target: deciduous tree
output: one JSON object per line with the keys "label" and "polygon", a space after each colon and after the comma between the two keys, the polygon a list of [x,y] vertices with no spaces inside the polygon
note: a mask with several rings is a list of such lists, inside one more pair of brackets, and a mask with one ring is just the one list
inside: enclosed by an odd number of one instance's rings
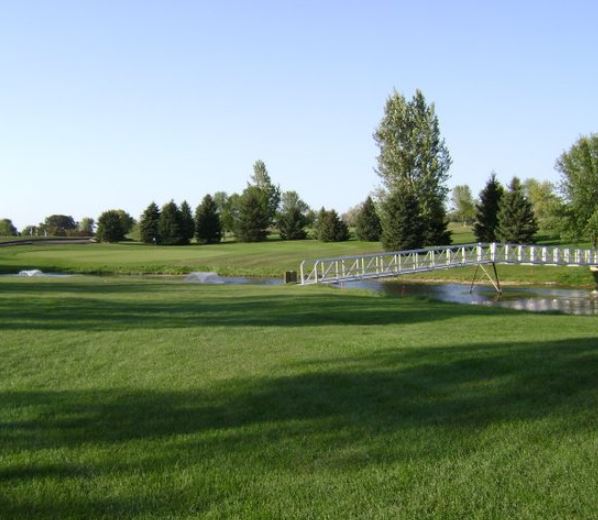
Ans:
{"label": "deciduous tree", "polygon": [[556,169],[561,173],[561,181],[560,188],[567,202],[571,209],[568,213],[569,217],[569,228],[579,237],[583,236],[589,220],[598,207],[598,134],[593,134],[580,138],[568,151],[563,153],[556,162]]}
{"label": "deciduous tree", "polygon": [[102,213],[98,219],[98,224],[96,234],[97,241],[106,242],[118,242],[123,240],[125,236],[125,230],[123,226],[123,222],[120,210],[109,210]]}

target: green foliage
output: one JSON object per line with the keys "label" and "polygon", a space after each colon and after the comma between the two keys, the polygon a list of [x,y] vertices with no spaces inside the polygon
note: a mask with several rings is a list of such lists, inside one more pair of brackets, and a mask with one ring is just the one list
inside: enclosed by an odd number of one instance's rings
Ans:
{"label": "green foliage", "polygon": [[473,198],[470,187],[467,185],[458,185],[453,188],[452,194],[453,216],[455,220],[465,224],[469,224],[473,222],[476,212],[475,204]]}
{"label": "green foliage", "polygon": [[17,236],[17,230],[10,219],[0,219],[0,236]]}
{"label": "green foliage", "polygon": [[78,231],[82,234],[86,236],[94,236],[94,228],[95,222],[93,218],[85,217],[78,223]]}
{"label": "green foliage", "polygon": [[269,200],[266,192],[262,189],[256,186],[249,186],[244,191],[239,201],[239,212],[235,227],[235,233],[238,239],[243,242],[258,242],[266,239],[270,222],[270,215]]}
{"label": "green foliage", "polygon": [[356,217],[356,234],[359,240],[375,242],[380,240],[382,229],[381,222],[376,210],[374,203],[371,197],[368,196],[364,203],[362,205]]}
{"label": "green foliage", "polygon": [[451,160],[448,150],[440,134],[438,121],[433,104],[428,105],[421,91],[417,90],[411,101],[407,101],[396,91],[389,97],[386,103],[384,116],[373,137],[380,148],[377,171],[383,181],[388,197],[397,192],[412,194],[417,200],[422,224],[420,228],[422,235],[417,241],[431,245],[448,243],[450,239],[444,204],[448,191],[446,186]]}
{"label": "green foliage", "polygon": [[345,222],[340,218],[335,210],[326,210],[323,207],[318,214],[317,225],[317,231],[318,239],[323,242],[341,242],[349,239],[349,231]]}
{"label": "green foliage", "polygon": [[190,207],[187,201],[182,201],[180,209],[181,233],[184,240],[189,243],[193,237],[195,233],[195,221]]}
{"label": "green foliage", "polygon": [[501,201],[504,192],[503,188],[496,177],[496,173],[492,172],[490,177],[482,191],[480,192],[479,201],[476,205],[476,209],[475,220],[473,228],[475,237],[478,242],[489,243],[497,241],[497,237],[498,215]]}
{"label": "green foliage", "polygon": [[585,230],[585,234],[589,237],[592,243],[592,248],[598,248],[598,207],[590,217],[587,222]]}
{"label": "green foliage", "polygon": [[183,234],[182,225],[181,213],[175,202],[171,200],[171,201],[163,206],[160,213],[158,230],[161,244],[166,245],[183,245],[188,243],[188,241]]}
{"label": "green foliage", "polygon": [[226,192],[221,191],[215,193],[213,197],[214,202],[216,205],[220,220],[222,232],[222,234],[234,232],[236,219],[238,218],[239,194],[234,193],[229,196]]}
{"label": "green foliage", "polygon": [[282,198],[281,210],[277,216],[277,225],[282,240],[301,240],[306,238],[307,234],[305,228],[308,224],[308,220],[306,214],[309,208],[307,204],[301,200],[297,192],[293,191],[288,191],[283,193]]}
{"label": "green foliage", "polygon": [[98,224],[96,234],[97,241],[106,242],[118,242],[123,240],[126,233],[123,225],[123,221],[121,211],[123,210],[109,210],[102,213],[98,219]]}
{"label": "green foliage", "polygon": [[156,244],[160,243],[159,225],[160,223],[160,210],[156,203],[152,202],[145,210],[142,215],[140,221],[140,237],[141,241],[147,244]]}
{"label": "green foliage", "polygon": [[535,234],[538,230],[538,226],[534,214],[532,205],[524,194],[521,183],[517,177],[513,177],[509,189],[503,196],[501,200],[498,218],[497,234],[498,238],[504,242],[515,243],[531,243],[535,242]]}
{"label": "green foliage", "polygon": [[269,220],[269,224],[273,223],[281,198],[281,194],[280,187],[273,185],[265,164],[262,160],[257,160],[252,167],[254,172],[251,178],[252,185],[263,191],[267,199],[267,203]]}
{"label": "green foliage", "polygon": [[129,214],[125,211],[121,209],[115,211],[117,211],[121,220],[121,224],[124,231],[125,235],[130,233],[136,223],[135,219]]}
{"label": "green foliage", "polygon": [[589,220],[598,207],[598,134],[593,134],[580,138],[571,148],[568,152],[564,152],[557,161],[556,168],[561,174],[561,190],[572,211],[568,211],[569,221],[568,228],[572,230],[578,238],[582,236]]}
{"label": "green foliage", "polygon": [[71,216],[57,214],[49,216],[45,219],[44,225],[48,235],[55,236],[66,236],[68,231],[76,230],[77,226],[75,221],[72,216]]}
{"label": "green foliage", "polygon": [[211,195],[207,194],[200,205],[196,208],[195,217],[195,230],[197,242],[206,244],[220,242],[222,237],[221,223],[217,205]]}
{"label": "green foliage", "polygon": [[382,243],[385,250],[390,251],[395,251],[413,249],[419,248],[423,246],[423,237],[424,225],[420,216],[421,214],[417,197],[411,193],[397,190],[386,198],[383,204],[382,233]]}

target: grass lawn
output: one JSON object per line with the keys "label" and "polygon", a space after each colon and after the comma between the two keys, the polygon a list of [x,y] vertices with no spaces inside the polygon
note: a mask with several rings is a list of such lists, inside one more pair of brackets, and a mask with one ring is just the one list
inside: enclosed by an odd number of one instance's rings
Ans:
{"label": "grass lawn", "polygon": [[76,277],[50,280],[0,278],[0,518],[228,518],[595,518],[598,507],[598,329],[595,317],[544,315],[379,296],[330,288],[202,286],[163,280]]}
{"label": "grass lawn", "polygon": [[[150,246],[133,243],[109,244],[59,244],[0,247],[0,272],[14,273],[21,269],[41,269],[47,272],[62,272],[116,274],[177,274],[195,271],[215,271],[222,275],[281,276],[285,270],[298,270],[301,260],[381,251],[380,243],[353,241],[334,243],[323,243],[315,240],[295,241],[278,241],[272,240],[260,243],[244,243],[226,242],[221,244],[180,246]],[[499,266],[501,280],[513,283],[549,284],[592,287],[594,283],[591,273],[586,268]],[[405,276],[405,280],[429,279],[471,282],[473,269],[459,269]]]}

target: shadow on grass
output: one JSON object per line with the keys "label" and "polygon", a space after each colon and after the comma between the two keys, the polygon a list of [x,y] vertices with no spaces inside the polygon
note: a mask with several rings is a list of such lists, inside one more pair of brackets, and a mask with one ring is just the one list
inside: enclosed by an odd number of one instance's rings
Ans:
{"label": "shadow on grass", "polygon": [[[113,283],[104,285],[52,284],[12,284],[2,283],[1,287],[6,298],[0,299],[0,327],[6,330],[79,330],[84,331],[145,329],[192,328],[206,326],[275,326],[358,325],[377,325],[434,321],[457,317],[494,314],[498,311],[477,306],[458,306],[412,298],[408,306],[403,299],[384,297],[364,293],[352,294],[345,291],[331,290],[321,293],[291,291],[281,295],[281,288],[271,292],[267,287],[255,295],[239,291],[238,297],[234,290],[215,287],[194,288],[179,284],[158,284]],[[9,298],[10,290],[28,297]]]}
{"label": "shadow on grass", "polygon": [[[11,464],[0,469],[0,486],[50,480],[58,483],[67,479],[91,480],[102,475],[125,479],[138,471],[156,475],[193,466],[221,467],[223,472],[251,473],[253,467],[280,469],[311,464],[350,472],[371,464],[385,464],[401,461],[437,462],[458,450],[462,456],[480,449],[479,436],[486,428],[550,422],[536,440],[539,445],[568,434],[594,430],[598,425],[593,411],[598,398],[598,348],[594,338],[540,343],[500,344],[477,344],[464,347],[391,350],[309,366],[295,365],[295,375],[257,379],[233,379],[209,390],[163,391],[121,389],[78,391],[6,391],[0,394],[0,452],[8,461],[12,454],[30,452],[29,460],[36,460],[36,452],[63,452],[99,448],[115,455],[71,464]],[[66,515],[66,511],[95,518],[110,509],[115,515],[183,508],[167,494],[146,503],[142,499],[61,501],[41,503],[34,498],[22,497],[20,503],[0,502],[4,514],[26,517],[27,512],[43,519]]]}

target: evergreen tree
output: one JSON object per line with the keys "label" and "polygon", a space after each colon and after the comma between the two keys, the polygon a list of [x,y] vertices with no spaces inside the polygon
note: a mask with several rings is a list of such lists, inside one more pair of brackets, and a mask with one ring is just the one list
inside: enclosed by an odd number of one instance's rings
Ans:
{"label": "evergreen tree", "polygon": [[145,210],[140,219],[140,237],[143,242],[149,244],[156,244],[160,243],[159,227],[160,217],[160,212],[159,208],[155,202],[152,202]]}
{"label": "evergreen tree", "polygon": [[253,168],[254,172],[251,178],[252,183],[250,184],[258,188],[264,192],[267,199],[267,204],[269,220],[269,223],[272,223],[275,217],[281,198],[280,187],[273,185],[265,164],[262,160],[258,160],[254,163]]}
{"label": "evergreen tree", "polygon": [[492,172],[490,178],[481,192],[479,196],[479,202],[476,206],[476,210],[475,219],[473,227],[474,234],[478,242],[495,242],[497,237],[498,213],[504,190],[496,177],[496,173]]}
{"label": "evergreen tree", "polygon": [[99,218],[96,234],[97,241],[106,242],[118,242],[123,240],[125,236],[125,230],[120,212],[122,210],[109,210],[102,213]]}
{"label": "evergreen tree", "polygon": [[277,225],[282,240],[298,240],[305,239],[307,235],[305,228],[308,224],[308,220],[306,214],[309,208],[307,204],[299,198],[299,195],[293,191],[288,191],[282,194],[282,201],[281,210],[278,214],[277,219]]}
{"label": "evergreen tree", "polygon": [[175,202],[171,200],[171,201],[163,206],[160,213],[158,231],[161,243],[165,245],[181,245],[186,243],[182,230],[181,213]]}
{"label": "evergreen tree", "polygon": [[265,191],[255,186],[250,186],[244,190],[239,202],[239,211],[236,226],[235,233],[238,239],[243,242],[256,242],[265,240],[268,233],[268,227],[270,223],[270,212],[268,204],[268,198]]}
{"label": "evergreen tree", "polygon": [[182,236],[185,242],[185,243],[189,243],[193,237],[195,233],[195,223],[190,206],[186,201],[182,201],[180,209],[181,229]]}
{"label": "evergreen tree", "polygon": [[500,239],[505,242],[516,243],[533,243],[535,234],[538,228],[532,205],[524,195],[521,183],[517,177],[514,176],[507,192],[503,195],[498,215],[498,221],[497,234]]}
{"label": "evergreen tree", "polygon": [[450,235],[447,231],[448,222],[444,205],[448,191],[446,184],[451,163],[449,152],[440,134],[439,125],[434,105],[428,105],[421,91],[417,90],[412,99],[408,102],[399,92],[394,92],[387,101],[384,116],[374,136],[380,150],[377,171],[383,181],[386,191],[386,197],[392,196],[397,192],[413,195],[417,200],[423,226],[418,226],[423,236],[416,241],[431,245],[450,243]]}
{"label": "evergreen tree", "polygon": [[383,205],[383,224],[382,243],[385,250],[390,251],[396,251],[421,248],[423,246],[424,224],[421,219],[419,205],[417,197],[413,193],[396,191],[388,197],[387,197]]}
{"label": "evergreen tree", "polygon": [[209,194],[204,197],[201,204],[196,208],[195,217],[195,230],[197,241],[201,243],[216,243],[221,241],[222,233],[220,217],[217,206],[213,198]]}
{"label": "evergreen tree", "polygon": [[379,241],[382,231],[380,219],[376,211],[372,198],[368,196],[357,215],[356,220],[356,234],[359,239],[365,241]]}
{"label": "evergreen tree", "polygon": [[349,231],[345,222],[339,218],[338,213],[334,210],[330,210],[328,211],[322,208],[318,216],[318,221],[317,225],[318,229],[318,240],[325,242],[337,242],[349,240]]}

